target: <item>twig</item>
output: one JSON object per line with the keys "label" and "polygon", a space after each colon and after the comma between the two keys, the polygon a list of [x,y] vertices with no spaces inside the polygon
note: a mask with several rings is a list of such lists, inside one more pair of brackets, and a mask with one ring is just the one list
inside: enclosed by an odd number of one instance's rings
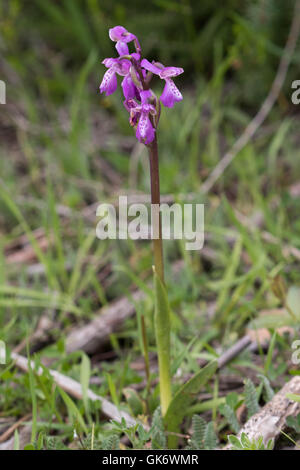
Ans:
{"label": "twig", "polygon": [[102,308],[100,314],[93,321],[82,327],[76,329],[69,334],[66,339],[66,350],[68,353],[78,350],[83,350],[90,354],[98,350],[105,344],[112,333],[120,329],[124,321],[124,320],[135,314],[135,309],[134,302],[137,302],[143,299],[146,295],[141,291],[137,291],[132,294],[133,303],[127,297],[123,297],[107,306]]}
{"label": "twig", "polygon": [[[244,432],[250,440],[257,439],[262,436],[265,444],[271,439],[276,439],[287,424],[285,424],[287,416],[297,416],[300,410],[300,403],[295,402],[286,397],[289,394],[300,394],[300,376],[295,376],[288,382],[282,388],[264,407],[250,418],[239,432],[238,437]],[[223,450],[228,450],[232,447],[228,443]]]}
{"label": "twig", "polygon": [[[31,438],[31,426],[30,426],[25,425],[21,430],[19,434],[19,449],[23,449],[25,445],[29,443]],[[14,450],[15,438],[13,435],[11,438],[4,442],[0,444],[0,451],[7,450]]]}
{"label": "twig", "polygon": [[293,18],[289,34],[283,54],[281,58],[277,72],[269,93],[258,112],[248,125],[240,137],[236,141],[232,147],[223,157],[214,169],[201,187],[201,192],[205,194],[205,193],[209,192],[215,183],[238,154],[248,143],[265,120],[277,99],[284,82],[290,62],[293,53],[296,45],[300,30],[300,0],[297,0],[294,11]]}
{"label": "twig", "polygon": [[0,437],[0,443],[2,443],[8,440],[9,438],[15,431],[23,422],[28,420],[31,416],[31,413],[24,416],[7,429]]}
{"label": "twig", "polygon": [[221,369],[251,344],[253,343],[252,339],[247,335],[246,335],[239,340],[230,348],[221,355],[218,360],[218,368]]}
{"label": "twig", "polygon": [[[93,401],[99,401],[101,404],[101,410],[109,418],[119,421],[124,418],[128,426],[132,426],[137,424],[137,421],[125,412],[120,410],[106,399],[96,394],[92,390],[88,389],[87,394],[88,398]],[[55,383],[69,394],[77,399],[83,399],[83,393],[81,384],[74,380],[54,370],[49,369],[49,373],[53,378]],[[12,352],[11,357],[14,361],[17,367],[26,372],[28,371],[28,362],[27,358],[18,354]],[[34,361],[31,361],[31,367],[38,375],[42,375],[44,370],[40,366],[36,372]]]}

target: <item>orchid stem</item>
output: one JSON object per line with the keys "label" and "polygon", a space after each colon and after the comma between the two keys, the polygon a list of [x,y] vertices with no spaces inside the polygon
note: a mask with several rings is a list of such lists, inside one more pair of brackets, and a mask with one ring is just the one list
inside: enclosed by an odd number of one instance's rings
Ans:
{"label": "orchid stem", "polygon": [[[151,204],[159,207],[160,203],[160,193],[159,170],[158,149],[156,136],[152,143],[148,146],[149,150],[150,167],[151,189]],[[163,284],[164,282],[164,273],[163,252],[162,239],[161,218],[159,213],[158,223],[158,227],[155,226],[157,220],[154,216],[153,225],[153,231],[159,234],[157,238],[153,238],[154,260],[154,264],[156,272]]]}
{"label": "orchid stem", "polygon": [[[159,372],[160,392],[161,412],[164,417],[172,398],[171,393],[170,355],[170,329],[164,321],[163,313],[157,309],[155,317],[155,324],[156,338]],[[159,164],[157,140],[155,135],[153,142],[148,146],[149,150],[151,185],[151,204],[156,206],[159,210],[160,202]],[[157,238],[153,237],[154,263],[155,272],[164,286],[164,272],[163,253],[162,238],[161,215],[159,211],[158,217],[152,218],[153,232],[159,235]]]}

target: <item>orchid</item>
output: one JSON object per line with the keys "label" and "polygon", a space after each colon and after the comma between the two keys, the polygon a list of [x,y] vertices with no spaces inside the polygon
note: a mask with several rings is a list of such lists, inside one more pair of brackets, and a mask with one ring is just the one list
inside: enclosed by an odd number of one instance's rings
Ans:
{"label": "orchid", "polygon": [[[129,122],[136,130],[136,136],[139,141],[147,145],[154,141],[160,114],[160,102],[165,106],[169,108],[173,107],[175,103],[181,101],[183,98],[181,93],[176,86],[172,78],[182,74],[184,70],[179,67],[165,67],[158,62],[154,62],[150,63],[147,59],[141,57],[141,48],[137,37],[133,34],[129,32],[122,26],[117,26],[109,30],[109,36],[112,41],[117,42],[115,46],[119,56],[118,58],[107,58],[102,62],[108,69],[104,75],[103,79],[100,86],[100,92],[108,96],[115,92],[117,88],[117,75],[124,77],[122,81],[121,85],[125,99],[124,105],[130,115]],[[159,99],[149,87],[153,74],[165,81],[165,86]],[[128,44],[134,42],[135,52],[130,53]]]}
{"label": "orchid", "polygon": [[[129,114],[129,122],[136,132],[136,138],[147,146],[149,151],[151,190],[151,204],[159,207],[160,203],[159,169],[158,152],[156,133],[161,111],[161,103],[165,106],[171,108],[178,102],[182,100],[182,95],[172,79],[183,73],[183,69],[178,67],[166,67],[158,62],[150,62],[142,57],[140,44],[136,36],[129,32],[122,26],[117,26],[109,30],[109,38],[117,44],[114,45],[120,57],[104,59],[103,63],[108,69],[104,75],[99,91],[109,96],[117,90],[117,75],[124,77],[121,85],[125,99],[123,103]],[[153,223],[153,232],[159,235],[153,238],[154,264],[154,278],[156,305],[154,318],[159,368],[161,409],[164,417],[172,401],[171,384],[170,347],[170,313],[164,283],[164,271],[161,220],[160,216]],[[166,82],[161,96],[157,97],[149,86],[154,74]],[[135,52],[130,52],[129,45],[133,41]]]}

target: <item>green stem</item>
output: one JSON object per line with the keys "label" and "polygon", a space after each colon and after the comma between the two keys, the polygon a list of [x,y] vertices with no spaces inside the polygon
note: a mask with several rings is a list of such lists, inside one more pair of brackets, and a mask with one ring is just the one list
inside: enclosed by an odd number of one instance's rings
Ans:
{"label": "green stem", "polygon": [[[155,317],[155,324],[157,348],[159,372],[160,390],[160,397],[162,416],[166,414],[169,405],[171,401],[171,387],[170,364],[170,329],[169,318],[167,322],[163,312],[158,307]],[[161,213],[158,218],[152,217],[153,231],[158,234],[158,238],[153,238],[154,262],[155,274],[158,278],[159,288],[156,281],[156,296],[158,293],[158,288],[164,289],[164,274],[163,251],[162,240]],[[149,150],[151,185],[151,204],[159,208],[160,202],[159,164],[157,141],[155,136],[154,141],[148,146]],[[158,222],[158,227],[156,226]]]}
{"label": "green stem", "polygon": [[144,315],[141,315],[141,322],[142,336],[143,346],[144,352],[143,350],[144,356],[145,368],[147,384],[147,389],[146,387],[147,395],[147,401],[149,397],[150,387],[151,389],[150,370],[149,357],[148,346],[147,335],[146,330],[145,319]]}

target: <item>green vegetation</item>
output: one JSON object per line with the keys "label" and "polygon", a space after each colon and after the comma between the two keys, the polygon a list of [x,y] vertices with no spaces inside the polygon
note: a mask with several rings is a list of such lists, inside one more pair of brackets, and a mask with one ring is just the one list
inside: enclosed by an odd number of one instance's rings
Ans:
{"label": "green vegetation", "polygon": [[[24,445],[29,449],[72,449],[160,448],[176,444],[181,448],[206,449],[227,444],[228,435],[238,433],[246,419],[272,398],[287,380],[299,373],[299,366],[292,362],[292,342],[299,339],[300,303],[300,177],[299,108],[291,103],[291,82],[300,78],[300,54],[299,39],[284,83],[273,109],[252,140],[245,146],[207,194],[200,193],[204,181],[247,126],[265,99],[274,79],[291,24],[294,1],[286,1],[283,9],[277,0],[227,1],[155,0],[144,3],[133,1],[11,0],[0,3],[0,79],[6,81],[7,105],[0,105],[0,339],[7,343],[7,365],[0,365],[0,438],[18,419],[26,418],[11,435],[15,448],[22,448],[22,433],[27,426],[31,431]],[[172,393],[169,429],[165,429],[160,413],[152,283],[152,251],[150,241],[98,240],[95,233],[97,203],[116,201],[118,195],[149,195],[150,188],[147,150],[137,143],[124,111],[120,92],[104,99],[97,91],[104,72],[103,58],[115,55],[107,30],[120,23],[141,37],[146,55],[186,70],[178,80],[185,99],[173,110],[163,110],[159,130],[161,193],[175,201],[205,203],[205,242],[203,251],[186,251],[182,240],[164,241],[165,279],[170,304]],[[136,312],[118,325],[98,351],[69,350],[67,339],[71,331],[88,324],[121,297],[133,301]],[[255,351],[246,348],[218,371],[216,359],[250,330],[262,334],[261,328],[268,329]],[[138,420],[136,426],[102,415],[100,402],[89,399],[89,389]],[[74,397],[54,383],[49,368],[77,381],[82,386],[82,399]],[[252,441],[243,436],[228,439],[236,448],[272,448],[274,442]],[[21,371],[9,357],[14,349],[36,361],[27,372]],[[288,434],[299,440],[299,418],[287,420]],[[136,287],[145,294],[139,301],[131,300]]]}

